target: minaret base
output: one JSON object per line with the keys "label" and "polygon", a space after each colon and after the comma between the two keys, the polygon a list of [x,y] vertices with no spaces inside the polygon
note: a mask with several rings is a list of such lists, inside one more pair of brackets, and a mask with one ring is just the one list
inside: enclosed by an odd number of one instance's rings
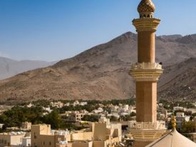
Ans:
{"label": "minaret base", "polygon": [[165,123],[166,122],[131,122],[130,125],[130,131],[132,135],[134,140],[133,147],[144,147],[146,146],[152,142],[159,138],[166,132]]}

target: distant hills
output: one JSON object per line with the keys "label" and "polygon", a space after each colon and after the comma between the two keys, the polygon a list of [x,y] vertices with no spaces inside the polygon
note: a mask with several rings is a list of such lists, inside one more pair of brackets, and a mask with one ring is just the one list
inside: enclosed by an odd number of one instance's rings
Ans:
{"label": "distant hills", "polygon": [[[0,81],[0,101],[13,102],[28,101],[40,99],[97,99],[101,100],[110,99],[121,99],[134,97],[135,93],[135,85],[132,78],[128,74],[131,64],[136,63],[137,53],[137,35],[130,32],[128,32],[104,44],[99,45],[85,51],[72,58],[60,61],[52,66],[47,67],[25,72],[11,78]],[[156,62],[163,62],[164,73],[161,77],[159,83],[159,98],[174,99],[186,99],[195,100],[196,86],[196,77],[195,79],[196,71],[196,35],[189,35],[185,36],[177,35],[171,35],[167,36],[160,36],[156,37]]]}
{"label": "distant hills", "polygon": [[11,77],[18,74],[26,71],[35,69],[37,68],[46,67],[55,63],[55,62],[36,61],[29,60],[25,60],[19,61],[3,57],[0,57],[0,80],[3,79]]}

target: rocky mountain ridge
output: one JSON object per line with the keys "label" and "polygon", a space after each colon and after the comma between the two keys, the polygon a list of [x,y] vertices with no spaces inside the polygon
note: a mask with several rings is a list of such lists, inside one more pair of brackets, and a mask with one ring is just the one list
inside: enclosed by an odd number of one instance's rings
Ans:
{"label": "rocky mountain ridge", "polygon": [[[134,97],[135,93],[134,89],[135,87],[133,79],[129,75],[130,66],[137,61],[137,35],[130,32],[128,32],[108,42],[94,47],[83,52],[72,58],[63,60],[55,64],[55,65],[23,73],[8,79],[0,81],[0,100],[8,102],[21,101],[27,101],[39,99],[115,99],[121,99]],[[165,70],[159,81],[159,98],[183,98],[185,97],[191,99],[195,99],[196,85],[193,84],[196,83],[195,74],[196,42],[195,35],[182,36],[178,35],[172,35],[168,36],[160,36],[156,37],[156,62],[162,62]],[[192,89],[191,91],[184,92],[183,87],[182,89],[183,83]],[[180,94],[179,90],[183,90]]]}

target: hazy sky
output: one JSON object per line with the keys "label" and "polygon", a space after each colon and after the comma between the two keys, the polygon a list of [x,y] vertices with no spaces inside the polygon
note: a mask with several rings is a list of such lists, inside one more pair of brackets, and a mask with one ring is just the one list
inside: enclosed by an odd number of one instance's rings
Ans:
{"label": "hazy sky", "polygon": [[[137,7],[140,0],[0,0],[0,56],[10,57],[9,58],[21,60],[25,59],[42,60],[53,61],[71,57],[83,51],[99,44],[107,42],[116,37],[126,32],[130,31],[135,32],[135,30],[131,23],[134,18],[138,18]],[[155,18],[161,18],[161,22],[156,35],[180,34],[184,35],[196,33],[196,0],[153,0],[156,6]]]}

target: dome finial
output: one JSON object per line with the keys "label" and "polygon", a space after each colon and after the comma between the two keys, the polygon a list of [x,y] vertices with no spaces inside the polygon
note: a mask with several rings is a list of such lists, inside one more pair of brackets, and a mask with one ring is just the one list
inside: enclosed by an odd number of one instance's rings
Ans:
{"label": "dome finial", "polygon": [[138,8],[137,8],[140,15],[140,18],[152,18],[153,16],[153,14],[155,10],[155,6],[151,0],[141,0],[141,1],[138,6]]}
{"label": "dome finial", "polygon": [[174,131],[176,128],[176,117],[173,115],[171,119],[171,121],[173,129]]}

